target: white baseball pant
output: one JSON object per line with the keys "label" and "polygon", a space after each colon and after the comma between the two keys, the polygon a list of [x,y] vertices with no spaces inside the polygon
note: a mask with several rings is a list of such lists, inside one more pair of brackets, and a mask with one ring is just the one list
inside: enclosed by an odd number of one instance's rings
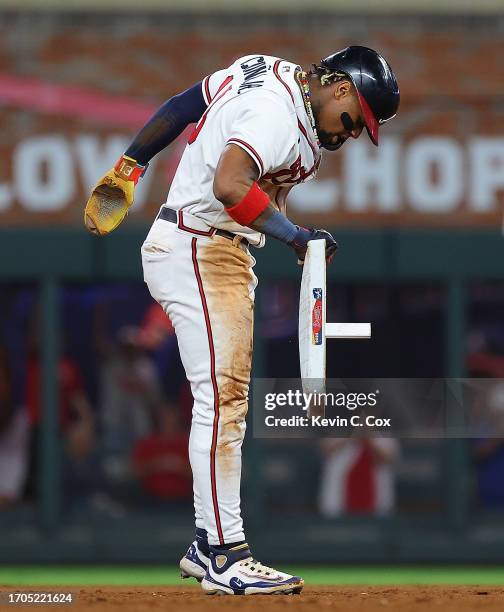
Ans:
{"label": "white baseball pant", "polygon": [[155,221],[142,247],[142,259],[145,281],[153,298],[162,306],[175,328],[181,357],[194,399],[189,449],[193,480],[196,527],[207,529],[210,545],[234,543],[245,540],[240,508],[241,448],[245,432],[252,353],[254,293],[257,279],[252,269],[256,262],[238,236],[234,240],[218,235],[199,218],[178,212],[178,224],[159,219]]}

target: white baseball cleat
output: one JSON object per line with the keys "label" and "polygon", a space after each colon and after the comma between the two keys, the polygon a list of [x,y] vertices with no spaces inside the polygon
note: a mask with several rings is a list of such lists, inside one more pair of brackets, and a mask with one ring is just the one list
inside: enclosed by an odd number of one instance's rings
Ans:
{"label": "white baseball cleat", "polygon": [[254,559],[247,544],[243,544],[230,550],[220,551],[210,547],[210,561],[206,574],[201,583],[203,590],[208,594],[251,595],[258,594],[299,594],[305,584],[302,578],[283,573],[263,565]]}
{"label": "white baseball cleat", "polygon": [[206,574],[209,563],[209,559],[199,548],[196,539],[190,546],[185,555],[180,561],[180,574],[182,579],[191,578],[195,578],[200,582],[202,581]]}

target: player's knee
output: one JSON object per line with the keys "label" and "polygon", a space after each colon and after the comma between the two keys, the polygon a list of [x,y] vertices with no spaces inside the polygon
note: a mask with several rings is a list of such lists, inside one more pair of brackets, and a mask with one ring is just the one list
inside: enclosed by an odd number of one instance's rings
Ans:
{"label": "player's knee", "polygon": [[230,380],[219,387],[219,410],[224,418],[230,421],[235,421],[239,422],[245,419],[248,409],[248,385],[234,380]]}

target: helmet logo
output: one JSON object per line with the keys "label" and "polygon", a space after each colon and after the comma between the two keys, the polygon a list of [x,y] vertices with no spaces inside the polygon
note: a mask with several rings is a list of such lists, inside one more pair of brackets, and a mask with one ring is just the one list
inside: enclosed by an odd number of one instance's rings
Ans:
{"label": "helmet logo", "polygon": [[379,118],[378,122],[380,125],[385,123],[392,119],[397,115],[395,114],[390,117],[386,119]]}

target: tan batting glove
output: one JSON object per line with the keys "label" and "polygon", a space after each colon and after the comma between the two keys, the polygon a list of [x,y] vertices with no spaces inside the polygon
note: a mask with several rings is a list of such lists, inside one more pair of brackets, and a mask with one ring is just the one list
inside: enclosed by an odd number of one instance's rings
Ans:
{"label": "tan batting glove", "polygon": [[96,184],[86,205],[84,215],[84,222],[87,229],[94,234],[103,236],[113,231],[124,219],[133,203],[135,185],[146,170],[147,166],[141,166],[133,159],[127,156],[122,156],[118,161],[113,169],[106,173]]}

